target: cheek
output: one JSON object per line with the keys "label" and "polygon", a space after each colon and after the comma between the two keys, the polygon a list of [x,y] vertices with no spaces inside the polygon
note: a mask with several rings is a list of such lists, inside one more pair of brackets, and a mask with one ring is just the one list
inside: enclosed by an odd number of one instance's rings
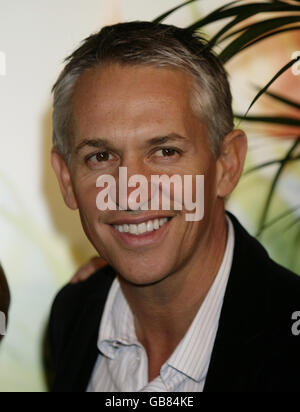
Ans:
{"label": "cheek", "polygon": [[[212,209],[214,204],[217,197],[216,184],[216,171],[214,167],[209,167],[204,171],[200,171],[197,173],[194,172],[192,178],[190,175],[185,177],[186,181],[182,175],[183,188],[182,197],[182,204],[184,212],[189,214],[194,213],[195,209],[197,212],[197,216],[201,216],[201,221],[208,211]],[[173,198],[176,199],[176,193]],[[195,219],[195,221],[199,221],[199,219]]]}
{"label": "cheek", "polygon": [[86,216],[93,215],[97,212],[96,200],[99,190],[96,186],[96,177],[90,177],[88,178],[84,178],[75,180],[75,192],[80,211],[81,214]]}

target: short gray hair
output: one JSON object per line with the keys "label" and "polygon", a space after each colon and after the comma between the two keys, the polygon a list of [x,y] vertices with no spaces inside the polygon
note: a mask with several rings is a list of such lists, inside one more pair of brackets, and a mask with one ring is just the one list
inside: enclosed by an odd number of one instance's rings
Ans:
{"label": "short gray hair", "polygon": [[105,27],[99,32],[85,39],[79,48],[66,59],[66,65],[53,88],[54,97],[53,118],[53,145],[67,161],[70,156],[70,138],[72,134],[73,114],[72,99],[76,83],[85,70],[101,66],[108,63],[117,63],[127,65],[150,65],[156,67],[167,67],[176,68],[186,72],[194,78],[194,90],[192,104],[192,109],[205,123],[208,130],[211,149],[213,153],[217,158],[222,140],[234,128],[232,106],[232,97],[226,72],[220,61],[209,47],[206,41],[197,34],[188,29],[184,29],[169,25],[135,21],[137,22],[122,23]]}

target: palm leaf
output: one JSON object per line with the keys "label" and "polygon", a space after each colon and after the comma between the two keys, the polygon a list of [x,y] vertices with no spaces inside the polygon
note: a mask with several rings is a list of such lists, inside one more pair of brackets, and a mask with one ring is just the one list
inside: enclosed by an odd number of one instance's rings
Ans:
{"label": "palm leaf", "polygon": [[[205,17],[201,19],[189,26],[189,29],[193,30],[197,30],[208,24],[213,23],[220,20],[232,17],[239,17],[238,22],[240,22],[260,13],[273,12],[300,12],[300,5],[293,5],[279,1],[270,3],[263,2],[259,3],[249,3],[232,7],[230,7],[240,1],[234,1],[212,12]],[[229,23],[227,30],[234,26]]]}
{"label": "palm leaf", "polygon": [[[266,95],[279,102],[289,106],[296,109],[300,109],[300,103],[298,103],[281,95],[271,92],[265,91],[265,95]],[[255,87],[259,90],[261,89],[259,87]]]}
{"label": "palm leaf", "polygon": [[274,218],[267,223],[263,226],[262,230],[266,230],[283,219],[290,216],[291,215],[300,208],[300,204],[298,204],[298,205],[279,215]]}
{"label": "palm leaf", "polygon": [[[211,39],[210,43],[211,47],[215,45],[219,39],[219,43],[225,40],[227,40],[231,37],[251,27],[252,25],[246,26],[230,33],[221,39],[220,38],[226,33],[230,31],[230,29],[236,26],[240,23],[257,14],[263,11],[281,11],[279,12],[287,11],[291,12],[295,10],[288,9],[290,10],[285,10],[284,6],[279,10],[277,7],[276,10],[270,10],[269,4],[266,10],[265,5],[261,5],[261,11],[257,11],[254,4],[248,7],[244,7],[246,8],[240,13],[230,22],[226,25]],[[298,8],[298,13],[300,10],[300,8]],[[256,23],[257,24],[260,22]]]}
{"label": "palm leaf", "polygon": [[252,24],[246,28],[239,30],[246,30],[242,34],[230,43],[221,53],[219,57],[224,64],[233,57],[243,49],[249,43],[254,40],[260,41],[259,37],[267,32],[292,23],[300,22],[300,16],[284,16]]}
{"label": "palm leaf", "polygon": [[[243,51],[248,48],[251,47],[257,43],[262,41],[266,39],[274,36],[280,34],[287,32],[300,30],[300,26],[292,26],[294,27],[289,27],[278,30],[275,30],[271,32],[261,36],[257,39],[253,40],[243,47],[242,48],[240,51]],[[227,39],[222,39],[222,41],[225,40]]]}
{"label": "palm leaf", "polygon": [[[201,19],[189,26],[188,27],[191,31],[195,31],[211,23],[213,23],[223,19],[227,17],[231,17],[236,14],[233,11],[233,14],[229,11],[229,15],[227,10],[233,10],[229,7],[240,2],[242,0],[235,0],[230,3],[220,7]],[[227,11],[225,15],[223,13]]]}
{"label": "palm leaf", "polygon": [[294,227],[296,227],[294,226],[300,222],[300,217],[298,217],[294,219],[290,224],[286,226],[283,230],[285,232]]}
{"label": "palm leaf", "polygon": [[[240,0],[236,0],[228,4],[217,9],[201,20],[194,24],[189,27],[190,30],[194,31],[198,30],[202,27],[219,20],[224,18],[222,13],[226,10],[231,6],[235,4],[240,2]],[[236,24],[241,21],[250,16],[245,17],[242,15],[236,17],[233,22],[230,23],[220,30],[220,32],[212,39],[209,42],[210,47],[213,47],[219,37],[228,30]]]}
{"label": "palm leaf", "polygon": [[271,124],[278,125],[292,126],[296,127],[300,127],[300,119],[291,117],[285,117],[261,115],[255,116],[245,116],[236,114],[235,117],[237,119],[250,122],[258,122]]}
{"label": "palm leaf", "polygon": [[257,101],[269,88],[280,76],[288,70],[299,60],[300,60],[300,56],[295,59],[294,59],[279,70],[273,78],[267,84],[267,85],[260,90],[251,103],[244,117],[245,118],[253,106]]}
{"label": "palm leaf", "polygon": [[[238,24],[243,21],[247,19],[252,15],[248,14],[244,15],[240,15],[238,16],[229,23],[222,28],[210,41],[209,43],[211,48],[212,47],[215,45],[222,35],[229,31],[230,29]],[[220,40],[220,42],[229,38],[234,34],[236,33],[234,31],[234,33],[227,35],[224,39]]]}
{"label": "palm leaf", "polygon": [[275,190],[278,182],[286,165],[288,164],[288,160],[291,158],[293,153],[297,147],[300,143],[300,135],[293,144],[287,153],[280,166],[272,182],[266,201],[260,221],[257,236],[260,236],[262,232],[265,223],[269,210]]}
{"label": "palm leaf", "polygon": [[272,160],[272,161],[265,162],[259,165],[257,165],[249,169],[243,173],[243,176],[249,175],[250,173],[255,172],[263,168],[274,165],[280,163],[280,164],[284,162],[289,163],[300,159],[300,155],[297,155],[297,156],[287,159],[284,158]]}
{"label": "palm leaf", "polygon": [[[230,32],[219,41],[222,42],[231,38],[235,36],[240,33],[244,32],[248,29],[255,27],[258,25],[268,23],[273,21],[276,20],[281,17],[281,18],[288,19],[286,24],[293,24],[293,17],[298,17],[297,16],[293,16],[289,15],[291,16],[279,16],[272,19],[265,20],[261,21],[256,21],[239,28],[236,30]],[[264,35],[265,34],[270,30],[265,26],[266,28]],[[300,12],[300,8],[298,12],[299,14]],[[241,16],[236,16],[239,17]]]}

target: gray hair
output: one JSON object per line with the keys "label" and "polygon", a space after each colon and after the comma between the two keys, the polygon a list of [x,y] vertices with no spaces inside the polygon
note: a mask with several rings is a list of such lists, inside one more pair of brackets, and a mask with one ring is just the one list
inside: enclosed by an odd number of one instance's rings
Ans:
{"label": "gray hair", "polygon": [[82,45],[66,59],[66,65],[53,88],[54,97],[53,118],[53,145],[67,161],[70,157],[70,136],[72,136],[73,116],[72,100],[76,82],[85,70],[101,66],[108,63],[116,63],[128,65],[150,65],[156,67],[167,67],[176,68],[186,72],[194,78],[194,89],[191,105],[193,110],[205,123],[208,130],[212,152],[217,158],[222,140],[233,128],[232,97],[226,73],[220,61],[201,37],[188,29],[183,29],[168,25],[137,21],[137,22],[122,23],[105,27],[98,33],[92,35],[83,41]]}

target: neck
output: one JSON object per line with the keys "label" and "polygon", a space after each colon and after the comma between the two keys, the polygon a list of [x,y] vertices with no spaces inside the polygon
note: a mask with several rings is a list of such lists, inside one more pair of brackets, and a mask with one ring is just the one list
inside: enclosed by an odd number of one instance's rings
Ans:
{"label": "neck", "polygon": [[186,333],[204,300],[219,270],[226,248],[227,228],[224,210],[213,222],[203,243],[199,242],[199,246],[189,261],[176,272],[172,273],[162,281],[153,285],[139,286],[127,283],[124,279],[120,278],[121,287],[134,316],[136,332],[138,338],[145,348],[149,358],[151,353],[159,347],[161,352],[161,358],[168,358]]}

